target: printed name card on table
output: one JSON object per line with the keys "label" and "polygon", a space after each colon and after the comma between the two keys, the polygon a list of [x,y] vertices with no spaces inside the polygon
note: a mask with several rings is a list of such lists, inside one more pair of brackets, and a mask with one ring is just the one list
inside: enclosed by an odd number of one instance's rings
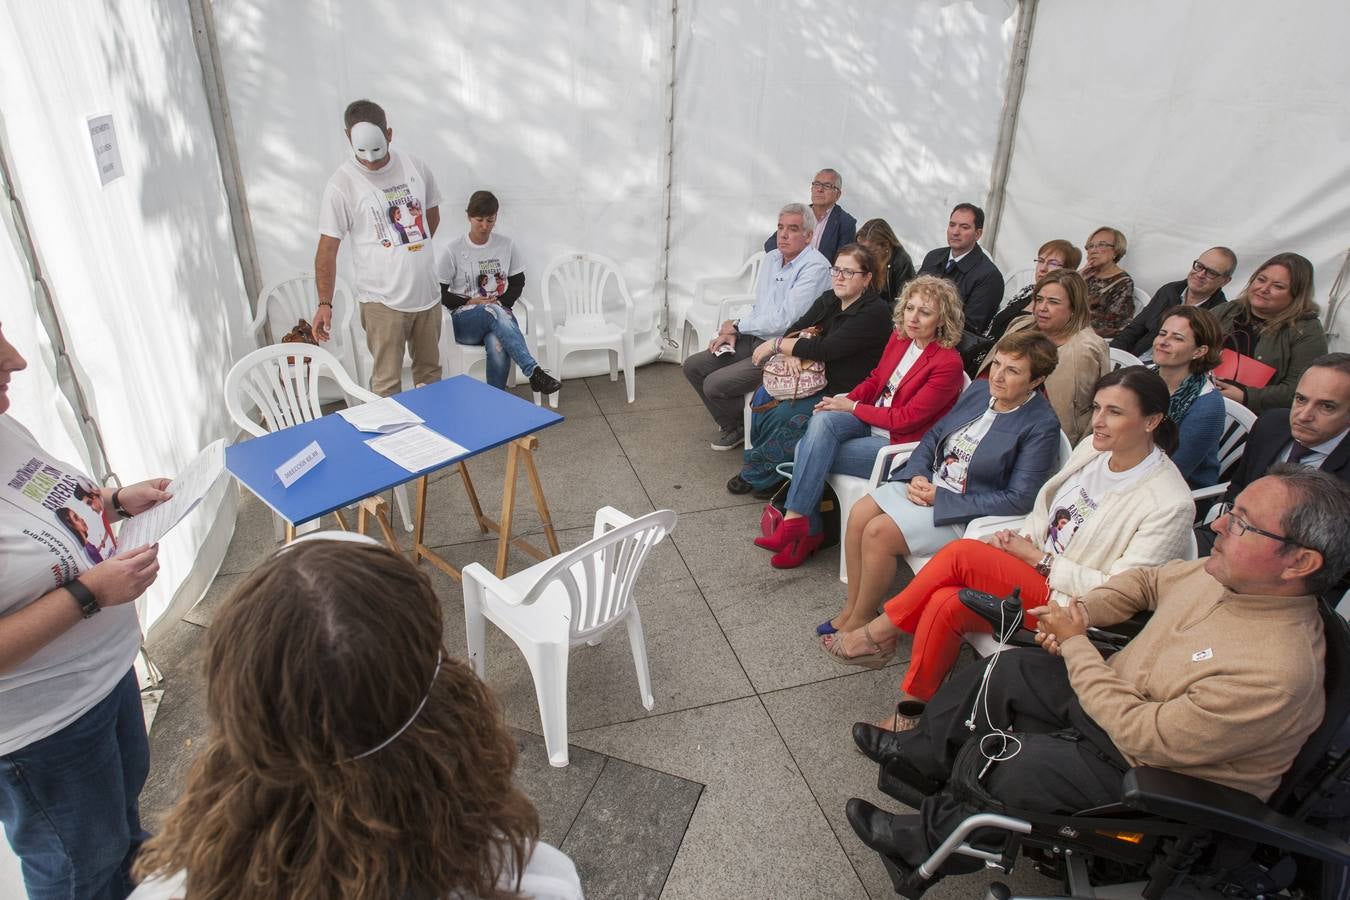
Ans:
{"label": "printed name card on table", "polygon": [[301,477],[312,469],[325,458],[324,452],[317,442],[312,442],[303,449],[276,469],[276,475],[284,487],[288,488]]}

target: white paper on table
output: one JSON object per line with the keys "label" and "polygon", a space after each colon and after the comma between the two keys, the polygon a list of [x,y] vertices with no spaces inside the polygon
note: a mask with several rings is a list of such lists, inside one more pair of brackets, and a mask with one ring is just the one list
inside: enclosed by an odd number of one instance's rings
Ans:
{"label": "white paper on table", "polygon": [[466,448],[423,425],[418,425],[365,441],[372,449],[411,472],[421,471],[468,453]]}
{"label": "white paper on table", "polygon": [[123,522],[117,536],[119,549],[134,549],[156,543],[197,505],[225,472],[224,440],[220,439],[212,443],[187,465],[167,487],[166,491],[172,495],[170,499]]}
{"label": "white paper on table", "polygon": [[338,414],[360,431],[374,433],[390,433],[409,426],[422,424],[424,420],[409,410],[391,396],[340,410]]}

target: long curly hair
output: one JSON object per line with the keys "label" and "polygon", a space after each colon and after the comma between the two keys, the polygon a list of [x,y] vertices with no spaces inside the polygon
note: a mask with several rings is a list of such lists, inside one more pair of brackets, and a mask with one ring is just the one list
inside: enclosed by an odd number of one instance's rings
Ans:
{"label": "long curly hair", "polygon": [[[441,606],[426,576],[387,548],[343,542],[315,541],[294,545],[257,568],[224,603],[208,633],[205,666],[210,733],[179,801],[137,859],[137,877],[187,872],[188,895],[195,900],[309,898],[438,898],[466,895],[489,899],[517,896],[497,883],[514,874],[516,887],[538,837],[538,816],[529,799],[511,783],[517,749],[492,695],[467,664],[443,651]],[[369,757],[355,758],[397,735]]]}

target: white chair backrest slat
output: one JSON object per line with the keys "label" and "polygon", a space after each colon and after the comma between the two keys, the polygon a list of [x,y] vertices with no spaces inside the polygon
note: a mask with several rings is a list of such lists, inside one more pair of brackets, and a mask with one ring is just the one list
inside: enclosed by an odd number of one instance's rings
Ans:
{"label": "white chair backrest slat", "polygon": [[1241,459],[1248,436],[1256,421],[1256,414],[1240,403],[1224,397],[1225,423],[1218,453],[1219,459],[1219,481],[1228,480],[1234,468]]}
{"label": "white chair backrest slat", "polygon": [[[235,423],[252,434],[258,436],[318,418],[323,414],[319,393],[319,382],[324,376],[334,379],[350,401],[367,402],[378,398],[370,392],[359,387],[348,375],[337,359],[323,348],[301,343],[271,345],[255,350],[236,362],[226,377],[224,391],[227,408]],[[242,401],[248,399],[265,420],[262,427],[249,415]]]}
{"label": "white chair backrest slat", "polygon": [[546,268],[542,284],[542,294],[546,328],[551,330],[554,325],[553,318],[560,310],[566,315],[563,324],[573,326],[604,323],[604,298],[612,283],[614,291],[625,306],[625,320],[631,319],[633,304],[629,293],[617,266],[606,258],[588,253],[571,253],[556,259]]}

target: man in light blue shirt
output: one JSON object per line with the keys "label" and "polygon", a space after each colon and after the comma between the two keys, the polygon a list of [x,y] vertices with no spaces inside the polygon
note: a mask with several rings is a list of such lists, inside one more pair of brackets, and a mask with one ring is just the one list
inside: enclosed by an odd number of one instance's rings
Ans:
{"label": "man in light blue shirt", "polygon": [[755,288],[756,301],[749,313],[738,321],[724,321],[706,350],[690,355],[683,364],[685,374],[718,425],[721,433],[711,445],[714,450],[736,450],[745,439],[742,425],[744,395],[759,386],[763,374],[751,359],[754,348],[765,340],[781,336],[830,285],[829,261],[810,245],[817,222],[810,206],[793,202],[780,210],[776,238],[777,248],[766,255]]}

